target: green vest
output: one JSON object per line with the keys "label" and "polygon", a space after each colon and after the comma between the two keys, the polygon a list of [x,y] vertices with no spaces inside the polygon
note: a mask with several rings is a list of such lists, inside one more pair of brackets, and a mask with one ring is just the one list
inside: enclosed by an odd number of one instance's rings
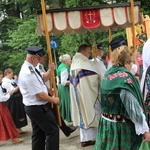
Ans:
{"label": "green vest", "polygon": [[[67,69],[69,75],[70,73],[70,67],[65,64],[66,63],[61,63],[58,67],[57,71],[57,75],[59,78],[60,79],[61,72],[66,69]],[[68,78],[68,80],[69,80],[69,79]]]}
{"label": "green vest", "polygon": [[[133,94],[138,101],[140,105],[143,110],[144,114],[146,115],[141,93],[139,84],[136,78],[126,69],[123,67],[113,66],[108,70],[106,72],[104,78],[101,82],[101,94],[102,108],[102,112],[106,112],[113,111],[114,114],[120,113],[121,114],[125,114],[125,116],[128,116],[126,111],[124,107],[121,103],[120,96],[120,90],[123,89],[127,90]],[[114,103],[113,105],[109,105],[112,103]],[[106,110],[104,109],[109,108]],[[105,107],[106,106],[108,107]]]}

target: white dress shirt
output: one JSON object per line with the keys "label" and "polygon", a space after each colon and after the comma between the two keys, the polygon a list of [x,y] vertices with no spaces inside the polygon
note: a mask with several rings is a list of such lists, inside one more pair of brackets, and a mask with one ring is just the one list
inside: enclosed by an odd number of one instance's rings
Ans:
{"label": "white dress shirt", "polygon": [[[43,75],[46,71],[44,68],[43,64],[39,63],[38,64],[36,67],[36,68],[40,73],[42,76],[43,78]],[[45,81],[46,86],[50,89],[50,83],[49,79],[46,83]]]}
{"label": "white dress shirt", "polygon": [[43,105],[47,103],[48,102],[43,101],[36,97],[36,94],[43,92],[45,92],[48,96],[48,93],[47,88],[42,79],[35,70],[35,67],[31,64],[29,62],[25,61],[21,68],[19,75],[19,77],[18,84],[21,92],[23,96],[23,101],[24,105],[28,106],[35,105]]}
{"label": "white dress shirt", "polygon": [[[98,63],[99,70],[100,72],[101,78],[102,80],[107,69],[106,68],[106,67],[101,59],[101,57],[97,56],[96,59]],[[91,60],[94,61],[94,59]]]}

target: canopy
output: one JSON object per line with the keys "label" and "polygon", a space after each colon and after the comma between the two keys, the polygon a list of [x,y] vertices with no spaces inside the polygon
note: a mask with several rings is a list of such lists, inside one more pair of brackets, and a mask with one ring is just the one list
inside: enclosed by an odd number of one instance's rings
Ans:
{"label": "canopy", "polygon": [[[110,27],[112,31],[113,30],[119,27],[120,28],[126,28],[131,26],[131,22],[132,22],[131,18],[130,3],[117,3],[115,4],[103,4],[99,6],[92,6],[84,7],[70,8],[52,9],[46,10],[46,15],[48,31],[54,34],[62,34],[63,32],[69,34],[73,32],[73,31],[77,33],[83,33],[87,31],[88,30],[94,32],[98,30],[104,31]],[[134,23],[137,24],[141,23],[140,8],[140,2],[134,2]],[[38,10],[40,11],[37,11],[38,17],[38,27],[37,31],[39,35],[44,33],[43,20],[42,10]]]}

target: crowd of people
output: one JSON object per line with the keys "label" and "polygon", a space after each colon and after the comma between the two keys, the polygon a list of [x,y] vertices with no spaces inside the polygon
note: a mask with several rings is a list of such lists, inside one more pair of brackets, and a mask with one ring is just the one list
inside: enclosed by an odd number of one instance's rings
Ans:
{"label": "crowd of people", "polygon": [[[7,68],[4,72],[4,78],[3,76],[3,72],[0,72],[0,81],[1,85],[0,92],[0,125],[0,141],[4,141],[11,139],[13,144],[23,142],[23,139],[19,138],[19,134],[24,134],[28,132],[20,129],[28,124],[26,114],[28,115],[31,121],[32,129],[32,150],[59,150],[59,127],[65,135],[67,137],[79,127],[80,137],[80,143],[82,148],[90,145],[94,145],[94,150],[110,150],[114,149],[119,150],[123,149],[130,150],[142,150],[144,146],[150,148],[150,134],[149,130],[150,124],[150,52],[150,39],[145,43],[143,49],[143,75],[141,80],[140,66],[137,63],[137,54],[131,53],[131,48],[128,47],[126,40],[122,37],[115,37],[109,44],[111,48],[111,59],[107,68],[102,58],[104,53],[104,49],[101,43],[97,43],[97,56],[91,59],[91,46],[86,44],[81,44],[72,59],[70,55],[64,54],[59,57],[60,64],[57,69],[54,64],[48,64],[46,69],[45,67],[47,63],[47,55],[43,47],[37,46],[31,46],[27,48],[26,58],[20,70],[18,80],[16,74],[13,80],[13,71],[11,68]],[[56,71],[57,79],[58,83],[57,84],[58,94],[55,96],[51,77],[53,71]],[[59,106],[61,125],[57,122],[56,106]],[[66,125],[66,122],[72,123],[72,127]]]}

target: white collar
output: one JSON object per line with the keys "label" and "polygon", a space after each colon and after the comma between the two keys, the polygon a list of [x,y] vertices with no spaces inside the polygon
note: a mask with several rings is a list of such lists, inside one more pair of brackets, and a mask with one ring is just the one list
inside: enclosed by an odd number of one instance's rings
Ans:
{"label": "white collar", "polygon": [[96,57],[100,60],[101,60],[101,57],[99,56]]}

